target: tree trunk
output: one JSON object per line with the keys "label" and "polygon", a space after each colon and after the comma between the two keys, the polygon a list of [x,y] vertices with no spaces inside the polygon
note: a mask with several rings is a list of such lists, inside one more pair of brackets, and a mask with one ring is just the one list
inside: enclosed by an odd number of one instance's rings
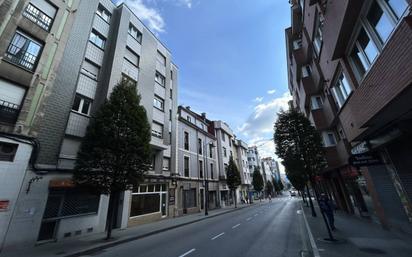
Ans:
{"label": "tree trunk", "polygon": [[111,238],[111,237],[113,225],[115,211],[117,210],[116,202],[117,192],[112,192],[111,194],[110,192],[109,204],[107,216],[107,231],[106,240],[112,239]]}
{"label": "tree trunk", "polygon": [[237,208],[237,201],[236,192],[236,188],[234,191],[234,198],[235,204],[235,208]]}
{"label": "tree trunk", "polygon": [[306,205],[308,208],[308,202],[306,200],[304,191],[299,191],[299,192],[301,195],[303,201]]}
{"label": "tree trunk", "polygon": [[312,213],[312,216],[315,217],[317,216],[315,211],[314,207],[310,193],[308,185],[306,185],[307,192],[308,196],[311,209]]}

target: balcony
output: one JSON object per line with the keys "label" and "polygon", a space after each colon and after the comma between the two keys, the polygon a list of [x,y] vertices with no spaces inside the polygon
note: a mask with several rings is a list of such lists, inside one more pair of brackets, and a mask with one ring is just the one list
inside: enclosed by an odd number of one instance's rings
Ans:
{"label": "balcony", "polygon": [[302,23],[302,9],[300,5],[298,4],[296,4],[291,7],[291,12],[292,18],[291,16],[292,33],[293,35],[297,35],[301,33],[303,24]]}
{"label": "balcony", "polygon": [[348,162],[349,155],[346,146],[346,140],[340,140],[335,146],[325,147],[325,158],[327,162],[328,168],[327,166],[327,170],[335,169],[347,164]]}
{"label": "balcony", "polygon": [[318,130],[323,130],[329,127],[328,126],[328,125],[325,117],[323,108],[319,109],[311,110],[309,117],[309,118],[313,123]]}
{"label": "balcony", "polygon": [[8,123],[10,124],[14,124],[17,120],[19,114],[20,108],[18,105],[5,101],[0,99],[0,122]]}

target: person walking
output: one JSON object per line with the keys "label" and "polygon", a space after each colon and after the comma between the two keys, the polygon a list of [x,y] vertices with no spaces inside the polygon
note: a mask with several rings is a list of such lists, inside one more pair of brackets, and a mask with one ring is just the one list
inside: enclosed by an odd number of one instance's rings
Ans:
{"label": "person walking", "polygon": [[333,231],[337,229],[336,228],[334,222],[334,211],[335,207],[334,204],[328,197],[325,193],[322,193],[319,199],[319,206],[322,212],[326,214],[328,221],[330,226]]}

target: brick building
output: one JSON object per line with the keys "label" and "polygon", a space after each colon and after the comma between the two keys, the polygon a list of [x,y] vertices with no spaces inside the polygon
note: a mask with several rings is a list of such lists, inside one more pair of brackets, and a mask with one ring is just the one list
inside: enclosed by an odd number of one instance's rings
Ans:
{"label": "brick building", "polygon": [[[380,0],[295,0],[291,2],[291,27],[285,30],[287,53],[289,88],[293,98],[293,105],[306,115],[322,135],[328,167],[323,171],[320,181],[324,189],[331,194],[340,208],[350,213],[372,217],[386,227],[398,228],[412,233],[412,173],[411,168],[412,144],[412,112],[412,69],[412,31],[411,0],[386,1]],[[349,164],[348,160],[351,154],[376,154],[382,161],[380,165],[366,166],[357,169]]]}

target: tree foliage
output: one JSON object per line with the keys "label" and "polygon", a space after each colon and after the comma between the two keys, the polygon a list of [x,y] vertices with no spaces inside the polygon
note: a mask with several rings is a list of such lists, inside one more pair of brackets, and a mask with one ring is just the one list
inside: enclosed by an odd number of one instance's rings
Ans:
{"label": "tree foliage", "polygon": [[266,185],[266,190],[267,194],[273,194],[274,188],[274,187],[271,181],[268,181]]}
{"label": "tree foliage", "polygon": [[230,190],[235,190],[241,183],[241,178],[240,173],[236,164],[234,161],[232,155],[229,160],[228,166],[227,169],[227,177],[226,182]]}
{"label": "tree foliage", "polygon": [[285,167],[288,173],[288,176],[294,177],[293,173],[303,173],[302,177],[306,178],[307,181],[312,178],[320,172],[324,168],[326,164],[324,156],[322,141],[321,137],[316,128],[312,126],[309,120],[300,112],[292,108],[287,111],[282,111],[278,114],[278,118],[275,124],[275,130],[274,139],[276,147],[276,154],[282,159],[282,163]]}
{"label": "tree foliage", "polygon": [[263,190],[264,184],[263,178],[259,170],[259,168],[260,167],[256,166],[252,176],[252,184],[255,191],[260,192]]}

